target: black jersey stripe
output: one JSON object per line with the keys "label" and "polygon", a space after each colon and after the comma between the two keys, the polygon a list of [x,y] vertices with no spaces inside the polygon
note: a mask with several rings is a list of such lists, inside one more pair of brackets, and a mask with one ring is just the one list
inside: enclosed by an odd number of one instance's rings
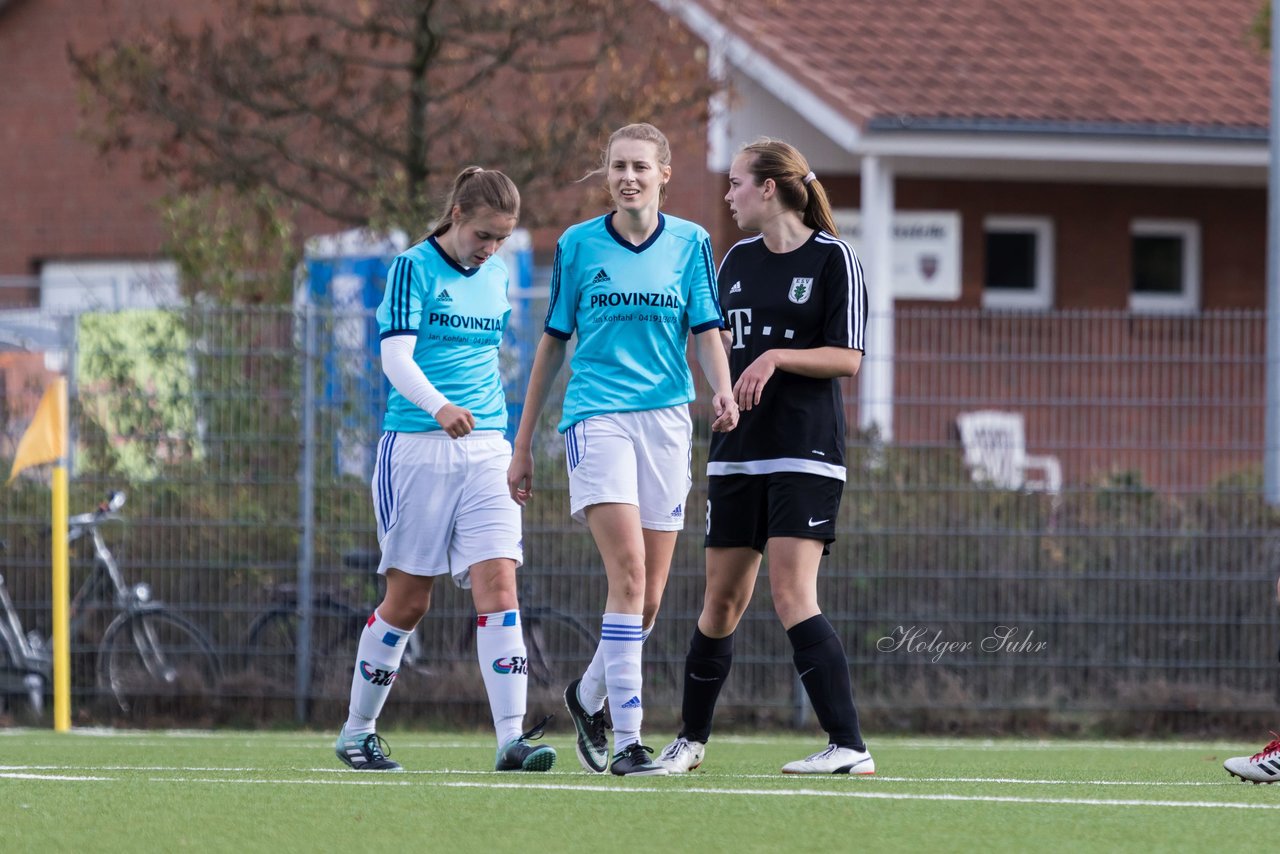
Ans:
{"label": "black jersey stripe", "polygon": [[390,326],[394,329],[409,329],[410,299],[410,289],[412,277],[412,261],[403,256],[398,256],[395,260],[390,274],[391,284],[391,296],[389,309],[390,317]]}
{"label": "black jersey stripe", "polygon": [[700,244],[701,259],[704,266],[712,301],[723,327],[724,313],[720,303],[717,282],[717,276],[709,238],[702,240]]}
{"label": "black jersey stripe", "polygon": [[836,246],[844,259],[847,292],[846,321],[847,346],[865,352],[865,334],[867,298],[861,265],[852,249],[846,242],[825,232],[819,232],[816,238],[818,242]]}
{"label": "black jersey stripe", "polygon": [[557,242],[553,263],[550,287],[550,293],[547,312],[544,322],[544,327],[549,325],[560,294],[561,270],[561,246]]}
{"label": "black jersey stripe", "polygon": [[404,260],[400,257],[396,257],[389,268],[387,278],[389,325],[393,327],[399,326],[398,305],[398,288],[399,274]]}

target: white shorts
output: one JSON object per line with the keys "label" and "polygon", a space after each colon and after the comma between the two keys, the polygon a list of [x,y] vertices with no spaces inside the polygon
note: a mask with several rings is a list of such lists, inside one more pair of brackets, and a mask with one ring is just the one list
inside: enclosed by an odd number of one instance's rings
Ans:
{"label": "white shorts", "polygon": [[677,531],[683,529],[686,503],[691,486],[692,423],[686,405],[659,409],[616,413],[593,416],[575,424],[565,433],[566,454],[572,518],[585,525],[585,509],[596,504],[613,503],[631,504],[639,508],[642,527],[650,530]]}
{"label": "white shorts", "polygon": [[372,490],[382,556],[378,571],[384,575],[389,567],[414,575],[431,576],[451,574],[457,587],[470,588],[470,567],[487,559],[508,558],[522,564],[521,509],[510,497],[505,478],[511,459],[511,447],[502,434],[492,431],[477,431],[455,440],[442,431],[423,432],[386,432],[378,443]]}

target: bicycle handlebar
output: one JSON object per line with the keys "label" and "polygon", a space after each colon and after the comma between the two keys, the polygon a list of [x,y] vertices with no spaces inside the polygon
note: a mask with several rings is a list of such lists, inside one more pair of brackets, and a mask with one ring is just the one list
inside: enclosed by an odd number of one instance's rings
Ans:
{"label": "bicycle handlebar", "polygon": [[94,511],[75,515],[68,518],[68,541],[73,540],[80,536],[87,530],[95,527],[105,521],[119,520],[123,517],[116,511],[125,504],[125,492],[116,490],[109,493],[106,499],[100,503]]}

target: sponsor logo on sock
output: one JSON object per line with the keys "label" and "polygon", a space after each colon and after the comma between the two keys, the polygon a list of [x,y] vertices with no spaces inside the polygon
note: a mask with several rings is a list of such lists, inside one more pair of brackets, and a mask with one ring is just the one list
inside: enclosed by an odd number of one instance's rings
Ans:
{"label": "sponsor logo on sock", "polygon": [[622,704],[621,708],[626,709],[638,709],[642,707],[640,698],[636,695],[629,700]]}
{"label": "sponsor logo on sock", "polygon": [[602,268],[592,280],[592,284],[597,284],[611,281],[610,277],[604,269]]}
{"label": "sponsor logo on sock", "polygon": [[398,675],[398,670],[389,670],[373,666],[366,661],[359,661],[359,670],[362,676],[373,685],[384,686],[389,686],[394,682]]}
{"label": "sponsor logo on sock", "polygon": [[505,675],[514,675],[527,674],[527,658],[519,656],[511,656],[513,657],[495,659],[492,663],[493,670],[497,673]]}

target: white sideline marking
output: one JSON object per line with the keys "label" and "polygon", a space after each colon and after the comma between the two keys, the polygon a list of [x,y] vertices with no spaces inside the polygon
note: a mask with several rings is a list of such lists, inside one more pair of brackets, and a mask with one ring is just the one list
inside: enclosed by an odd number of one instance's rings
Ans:
{"label": "white sideline marking", "polygon": [[[1230,802],[1124,799],[1048,798],[939,794],[917,794],[800,789],[790,790],[766,790],[698,787],[688,788],[627,788],[566,784],[541,784],[429,781],[418,784],[446,788],[520,789],[628,794],[678,795],[686,793],[772,797],[824,797],[901,800],[1102,806],[1138,806],[1183,808],[1280,810],[1280,804],[1234,803]],[[350,780],[240,780],[212,778],[153,778],[152,782],[179,782],[225,784],[245,783],[311,785],[414,785],[414,781]]]}
{"label": "white sideline marking", "polygon": [[[866,775],[859,778],[872,782],[913,783],[960,783],[1030,785],[1132,786],[1153,787],[1214,787],[1237,788],[1239,783],[1230,779],[1219,781],[1139,781],[964,777],[913,777],[874,775]],[[88,771],[110,772],[129,771],[144,772],[265,774],[274,772],[260,767],[229,767],[114,765],[91,766],[45,765],[0,765],[0,772],[66,771]],[[485,770],[443,768],[439,769],[407,769],[401,773],[413,776],[492,776],[504,773]],[[331,775],[348,775],[353,773],[352,769],[331,767],[289,769],[298,772]],[[787,779],[778,774],[734,774],[723,777],[732,780],[760,779],[777,781]],[[705,776],[701,774],[691,778],[696,779]],[[714,778],[722,775],[710,774]]]}
{"label": "white sideline marking", "polygon": [[[355,779],[255,779],[208,777],[151,777],[148,782],[230,785],[287,785],[426,786],[442,788],[467,788],[500,790],[523,789],[621,794],[679,795],[687,793],[765,797],[826,797],[883,800],[1096,806],[1169,807],[1175,808],[1280,810],[1280,804],[1198,801],[1129,799],[1055,798],[945,794],[923,794],[803,789],[772,790],[701,787],[679,788],[628,788],[598,785],[396,780],[389,776],[372,779],[362,777]],[[118,781],[117,777],[0,773],[0,778],[54,781]]]}
{"label": "white sideline marking", "polygon": [[49,781],[114,781],[118,778],[91,776],[52,775],[44,774],[22,773],[0,773],[0,779],[48,780]]}
{"label": "white sideline marking", "polygon": [[[981,783],[1023,785],[1070,785],[1168,787],[1233,787],[1232,780],[1214,781],[1137,781],[1052,779],[961,777],[904,777],[875,774],[860,776],[860,779],[876,782],[917,783]],[[733,779],[778,779],[779,775],[769,775],[733,775]]]}
{"label": "white sideline marking", "polygon": [[[872,744],[895,750],[984,749],[1019,751],[1070,750],[1195,751],[1233,751],[1233,755],[1245,755],[1256,751],[1258,745],[1248,741],[1185,741],[1101,740],[1005,738],[977,738],[897,736],[870,739]],[[73,736],[120,738],[137,738],[142,745],[155,744],[156,740],[207,739],[229,738],[237,741],[241,735],[246,743],[256,743],[257,731],[226,732],[189,729],[157,730],[117,729],[106,727],[75,727],[69,734]],[[419,749],[468,749],[490,744],[493,738],[478,735],[474,741],[457,741],[449,743],[406,740],[414,734],[390,734],[400,747]],[[269,733],[272,740],[309,743],[331,747],[333,734],[312,732]],[[716,736],[717,743],[777,745],[780,739],[745,735]],[[0,737],[50,733],[47,729],[18,727],[0,729]],[[1264,743],[1266,738],[1259,737],[1257,744]]]}
{"label": "white sideline marking", "polygon": [[[1133,741],[1054,739],[970,739],[948,738],[931,739],[918,737],[898,738],[889,737],[882,742],[872,738],[867,741],[873,751],[876,743],[883,743],[886,748],[909,750],[956,749],[969,750],[976,749],[1022,751],[1061,750],[1122,750],[1145,751],[1205,751],[1235,750],[1254,742],[1198,741]],[[1258,744],[1265,743],[1265,738],[1258,738]]]}

